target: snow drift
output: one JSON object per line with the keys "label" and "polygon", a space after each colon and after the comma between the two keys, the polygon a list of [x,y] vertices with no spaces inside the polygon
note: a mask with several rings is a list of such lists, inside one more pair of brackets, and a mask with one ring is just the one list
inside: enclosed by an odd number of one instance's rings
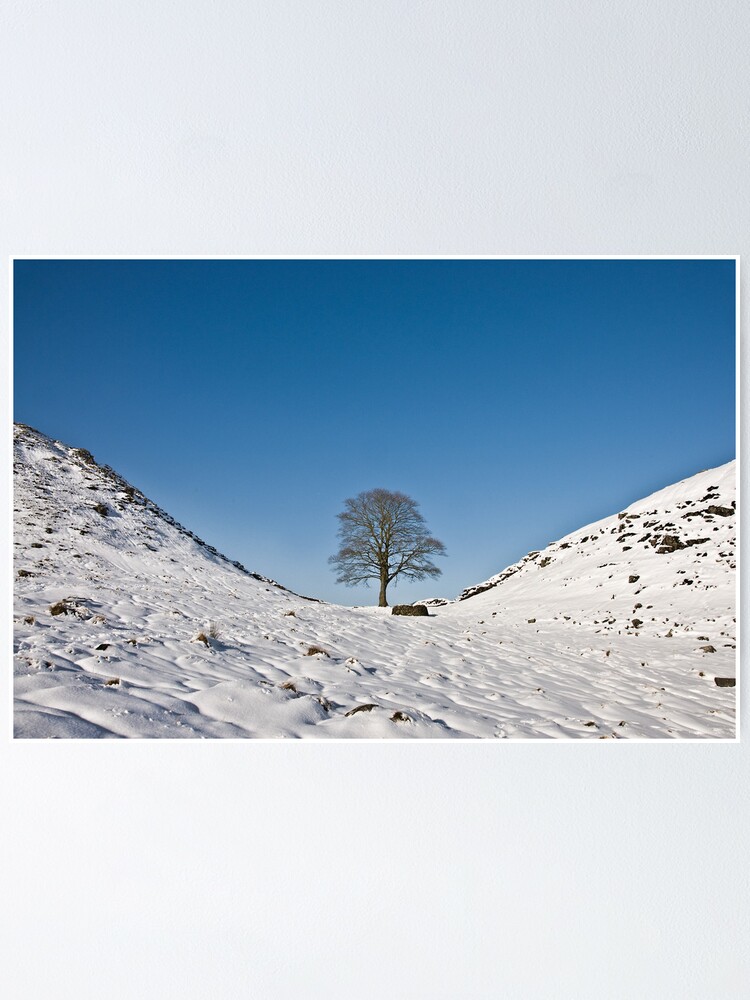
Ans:
{"label": "snow drift", "polygon": [[661,491],[526,557],[486,582],[466,589],[455,602],[431,606],[428,617],[393,617],[388,609],[338,607],[301,597],[217,553],[89,453],[51,440],[24,425],[15,425],[15,544],[14,676],[16,737],[401,738],[731,738],[735,737],[736,521],[734,463],[700,474]]}

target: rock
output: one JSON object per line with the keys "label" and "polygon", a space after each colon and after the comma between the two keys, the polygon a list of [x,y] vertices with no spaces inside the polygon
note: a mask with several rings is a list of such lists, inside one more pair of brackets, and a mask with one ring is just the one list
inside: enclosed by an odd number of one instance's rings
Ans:
{"label": "rock", "polygon": [[635,629],[639,628],[643,625],[643,621],[637,618],[633,618],[635,619],[632,619],[632,624]]}
{"label": "rock", "polygon": [[710,644],[700,647],[700,651],[706,653],[716,653],[716,648]]}
{"label": "rock", "polygon": [[719,516],[725,517],[733,515],[736,512],[731,508],[711,505],[706,508],[706,513]]}
{"label": "rock", "polygon": [[720,687],[734,687],[736,683],[736,678],[720,677],[715,677],[714,680],[716,685]]}
{"label": "rock", "polygon": [[636,583],[640,578],[640,576],[636,574],[633,574],[629,576],[628,581],[630,584]]}
{"label": "rock", "polygon": [[527,622],[528,624],[532,624],[536,623],[536,618],[530,618],[532,619],[528,619]]}
{"label": "rock", "polygon": [[421,603],[416,605],[398,605],[392,607],[392,615],[415,616],[428,616],[429,614],[427,607]]}
{"label": "rock", "polygon": [[652,545],[656,545],[658,554],[670,553],[680,549],[684,549],[686,546],[677,536],[671,535],[664,535],[660,540],[652,541]]}
{"label": "rock", "polygon": [[96,651],[103,651],[107,649],[108,649],[110,644],[106,643],[102,642],[104,643],[101,643],[95,647]]}

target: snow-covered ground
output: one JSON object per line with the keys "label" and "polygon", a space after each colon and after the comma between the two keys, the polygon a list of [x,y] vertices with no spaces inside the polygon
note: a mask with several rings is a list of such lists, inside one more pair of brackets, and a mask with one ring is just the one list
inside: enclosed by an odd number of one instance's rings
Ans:
{"label": "snow-covered ground", "polygon": [[734,738],[737,688],[715,682],[736,676],[735,463],[695,475],[530,555],[485,583],[468,589],[455,601],[431,606],[429,617],[393,617],[388,609],[337,607],[301,597],[231,562],[201,542],[108,468],[98,465],[88,453],[50,440],[27,426],[15,426],[15,733],[16,737],[429,738]]}

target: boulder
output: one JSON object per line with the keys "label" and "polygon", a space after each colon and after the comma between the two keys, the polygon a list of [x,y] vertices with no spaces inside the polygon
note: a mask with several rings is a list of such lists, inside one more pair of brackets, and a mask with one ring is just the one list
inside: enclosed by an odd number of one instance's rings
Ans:
{"label": "boulder", "polygon": [[414,605],[397,605],[392,607],[392,615],[417,616],[428,616],[429,614],[427,607],[421,604]]}
{"label": "boulder", "polygon": [[657,552],[659,554],[670,553],[680,549],[684,549],[686,546],[677,536],[671,535],[664,535],[661,539],[651,543],[653,545],[658,545]]}

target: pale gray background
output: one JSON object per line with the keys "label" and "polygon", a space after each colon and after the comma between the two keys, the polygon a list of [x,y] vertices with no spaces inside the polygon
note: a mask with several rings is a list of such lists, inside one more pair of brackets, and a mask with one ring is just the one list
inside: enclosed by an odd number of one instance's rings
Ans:
{"label": "pale gray background", "polygon": [[[6,283],[9,254],[528,254],[742,254],[750,251],[747,60],[750,20],[745,0],[407,2],[390,0],[219,2],[5,2],[0,13],[0,234]],[[744,998],[748,979],[748,745],[377,745],[10,743],[8,710],[2,754],[4,981],[17,997],[491,998]],[[6,470],[3,489],[4,645],[9,650],[10,506]],[[3,369],[10,364],[7,318],[3,317]],[[10,464],[8,432],[2,442],[4,471]],[[10,425],[10,398],[3,396],[3,419]],[[9,667],[2,685],[9,705]]]}

